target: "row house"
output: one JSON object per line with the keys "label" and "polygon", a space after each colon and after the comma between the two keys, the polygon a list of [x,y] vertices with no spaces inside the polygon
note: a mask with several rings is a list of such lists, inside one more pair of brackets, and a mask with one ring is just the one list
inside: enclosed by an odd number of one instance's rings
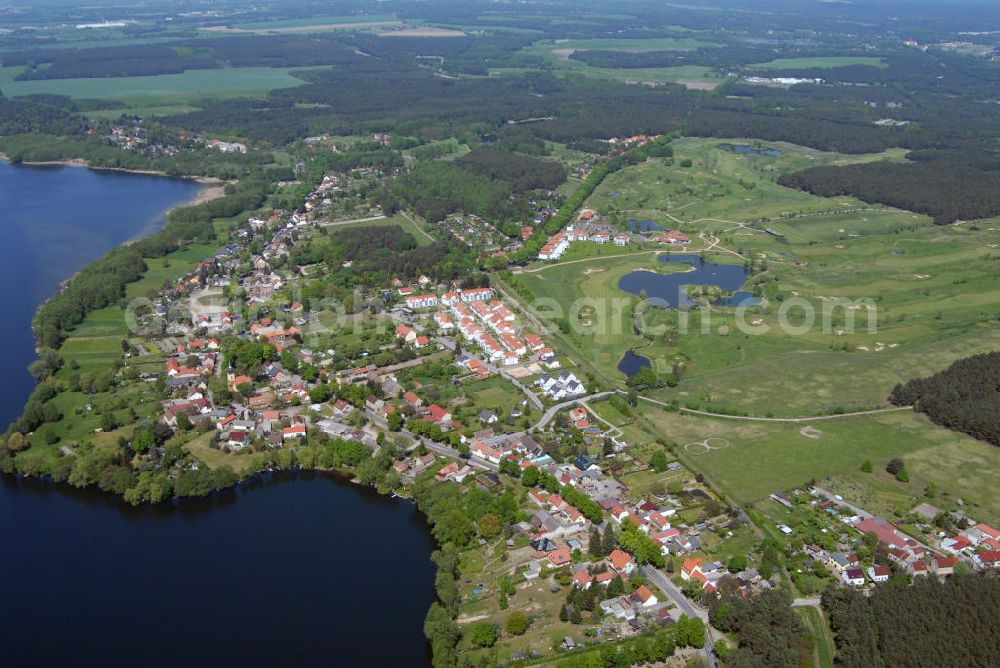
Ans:
{"label": "row house", "polygon": [[414,295],[410,296],[405,299],[406,306],[412,309],[423,309],[436,307],[438,304],[438,299],[436,295],[430,294],[424,294],[420,295]]}

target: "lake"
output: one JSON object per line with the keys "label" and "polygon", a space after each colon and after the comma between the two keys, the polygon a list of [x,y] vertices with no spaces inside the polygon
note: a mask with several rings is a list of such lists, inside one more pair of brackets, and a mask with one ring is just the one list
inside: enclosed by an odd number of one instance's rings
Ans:
{"label": "lake", "polygon": [[741,264],[719,264],[706,260],[701,255],[683,254],[662,254],[657,257],[661,263],[692,265],[693,270],[662,274],[652,271],[634,271],[622,276],[617,287],[627,292],[638,295],[644,291],[649,299],[661,299],[669,309],[689,305],[690,301],[682,286],[691,285],[718,286],[733,295],[716,303],[721,306],[753,306],[761,302],[750,293],[741,290],[750,275],[750,271]]}
{"label": "lake", "polygon": [[[416,507],[329,476],[292,473],[266,476],[210,498],[132,509],[109,494],[0,475],[0,570],[3,574],[4,612],[0,633],[5,665],[161,666],[256,665],[429,665],[428,649],[422,633],[422,620],[434,596],[431,535]],[[24,369],[34,358],[30,321],[36,307],[78,269],[115,246],[156,229],[168,209],[194,198],[200,186],[190,181],[76,168],[31,168],[0,163],[0,223],[7,239],[0,247],[0,302],[7,317],[0,416],[5,426],[18,415],[34,384]]]}
{"label": "lake", "polygon": [[426,525],[414,506],[318,473],[270,475],[210,498],[154,507],[131,508],[97,490],[80,491],[47,482],[0,476],[0,533],[4,538],[0,567],[3,574],[3,620],[0,630],[5,665],[144,666],[263,666],[325,665],[418,666],[429,664],[421,623],[433,596],[432,542]]}
{"label": "lake", "polygon": [[35,383],[26,370],[34,358],[34,341],[30,326],[35,311],[42,302],[58,290],[60,283],[90,262],[114,247],[155,230],[163,223],[166,211],[195,197],[201,186],[194,181],[72,167],[28,167],[0,161],[0,230],[5,241],[0,246],[0,299],[5,317],[5,352],[0,358],[0,376],[6,380],[0,387],[0,425],[2,430],[18,416]]}

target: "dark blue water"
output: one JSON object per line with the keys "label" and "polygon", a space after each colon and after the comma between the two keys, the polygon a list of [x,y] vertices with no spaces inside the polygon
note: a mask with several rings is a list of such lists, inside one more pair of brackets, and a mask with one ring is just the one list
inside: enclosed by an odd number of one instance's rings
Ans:
{"label": "dark blue water", "polygon": [[145,666],[171,668],[179,666],[428,666],[422,621],[434,594],[430,535],[416,507],[329,477],[305,473],[269,477],[209,499],[135,510],[98,491],[77,491],[45,482],[0,476],[0,532],[5,547],[0,552],[4,614],[0,632],[4,666]]}
{"label": "dark blue water", "polygon": [[[0,629],[3,665],[145,666],[428,665],[422,622],[433,595],[432,541],[416,508],[335,479],[304,474],[268,478],[208,499],[134,510],[104,493],[0,475],[0,568],[3,600]],[[6,316],[0,420],[5,425],[18,415],[33,385],[25,369],[34,357],[29,321],[36,307],[78,269],[120,243],[154,230],[169,208],[193,198],[199,186],[189,181],[71,168],[31,168],[0,163],[0,227],[6,237],[0,247],[0,303]]]}
{"label": "dark blue water", "polygon": [[624,355],[618,364],[617,369],[629,377],[633,376],[643,368],[651,366],[651,361],[644,356],[638,354],[630,349]]}
{"label": "dark blue water", "polygon": [[166,211],[195,197],[201,187],[193,181],[69,167],[25,167],[0,161],[0,232],[4,241],[0,246],[0,302],[4,316],[4,353],[0,358],[0,431],[18,416],[35,383],[26,370],[34,357],[34,341],[29,325],[37,306],[59,289],[59,284],[85,265],[123,242],[149,233],[162,223]]}
{"label": "dark blue water", "polygon": [[779,149],[773,148],[755,148],[749,145],[743,144],[730,144],[720,144],[719,148],[740,154],[747,155],[761,155],[771,157],[781,157],[782,153]]}
{"label": "dark blue water", "polygon": [[638,296],[644,289],[648,298],[662,300],[665,307],[674,308],[691,304],[690,300],[683,290],[683,286],[690,285],[716,286],[733,293],[732,297],[720,300],[719,305],[728,306],[752,306],[760,302],[753,295],[739,289],[745,284],[750,272],[741,265],[726,265],[713,263],[698,255],[684,254],[664,254],[659,256],[659,261],[665,263],[688,264],[694,267],[693,271],[662,274],[650,271],[635,271],[625,275],[619,280],[618,288]]}

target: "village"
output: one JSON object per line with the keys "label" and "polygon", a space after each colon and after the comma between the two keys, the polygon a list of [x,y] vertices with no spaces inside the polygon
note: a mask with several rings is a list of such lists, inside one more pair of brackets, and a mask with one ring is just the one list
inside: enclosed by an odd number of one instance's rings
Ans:
{"label": "village", "polygon": [[[652,472],[648,448],[640,455],[595,409],[616,392],[595,392],[586,375],[492,287],[438,283],[423,274],[412,283],[396,278],[367,292],[352,328],[341,331],[324,326],[327,314],[294,297],[323,267],[289,265],[294,249],[321,228],[318,212],[342,178],[325,177],[302,209],[249,220],[234,232],[233,240],[159,295],[142,316],[158,348],[172,351],[163,368],[162,422],[172,430],[201,434],[225,460],[250,453],[291,451],[318,438],[353,444],[371,456],[391,456],[390,492],[405,499],[418,480],[496,496],[515,491],[517,520],[499,535],[479,539],[480,564],[464,572],[458,621],[476,621],[511,608],[529,610],[533,630],[517,645],[529,653],[545,653],[544,640],[557,628],[564,651],[583,648],[596,640],[629,638],[649,626],[708,619],[706,601],[720,594],[750,596],[786,585],[784,573],[766,553],[775,546],[785,555],[791,580],[802,594],[817,594],[830,582],[861,589],[927,575],[946,577],[963,568],[979,570],[998,567],[1000,533],[966,518],[955,520],[963,529],[941,534],[934,548],[819,489],[774,495],[777,541],[763,549],[744,512],[732,507],[672,456],[663,467],[677,482],[662,493],[636,492],[618,479],[616,471]],[[637,234],[643,242],[685,246],[691,238],[675,230],[614,231],[585,209],[574,223],[547,241],[538,259],[557,260],[576,241],[627,246]],[[711,640],[701,651],[711,655]]]}

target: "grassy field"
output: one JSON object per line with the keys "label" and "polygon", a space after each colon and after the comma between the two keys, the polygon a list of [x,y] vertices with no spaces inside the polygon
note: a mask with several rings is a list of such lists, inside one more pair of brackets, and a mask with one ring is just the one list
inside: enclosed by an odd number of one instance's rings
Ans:
{"label": "grassy field", "polygon": [[419,246],[424,246],[432,244],[434,239],[424,228],[422,225],[401,214],[397,214],[381,220],[352,223],[344,225],[334,224],[327,227],[329,233],[334,234],[338,231],[353,228],[366,228],[375,227],[398,226],[413,236]]}
{"label": "grassy field", "polygon": [[354,24],[361,24],[395,22],[397,17],[391,14],[373,14],[369,15],[352,15],[326,16],[296,19],[291,19],[245,23],[236,24],[234,27],[238,29],[257,31],[261,30],[272,31],[287,29],[309,28],[320,26],[338,25],[347,26]]}
{"label": "grassy field", "polygon": [[208,98],[261,97],[273,89],[297,87],[306,83],[290,73],[304,68],[244,68],[201,70],[189,70],[181,74],[168,74],[152,76],[15,81],[14,78],[23,68],[0,68],[0,85],[5,95],[12,97],[37,94],[65,95],[75,98],[107,99],[121,101],[146,114],[157,113],[178,113],[195,108],[198,100]]}
{"label": "grassy field", "polygon": [[[808,165],[900,159],[899,152],[847,157],[783,144],[762,144],[782,151],[781,157],[736,154],[720,147],[721,139],[682,139],[675,142],[674,160],[652,160],[610,175],[585,204],[617,226],[629,218],[651,219],[662,227],[681,228],[695,239],[689,251],[705,248],[706,239],[719,239],[713,261],[754,261],[750,285],[757,284],[766,301],[738,318],[729,308],[688,313],[650,311],[646,324],[665,326],[644,339],[631,330],[631,305],[614,306],[625,294],[616,287],[620,275],[654,261],[637,244],[624,249],[576,243],[558,264],[530,267],[515,279],[536,298],[548,297],[565,306],[582,297],[603,300],[618,327],[589,336],[567,335],[579,356],[613,382],[625,379],[615,368],[624,351],[640,344],[662,374],[678,366],[682,380],[677,390],[662,390],[652,396],[718,412],[781,416],[813,415],[880,406],[894,385],[913,376],[935,372],[961,356],[995,349],[1000,340],[998,272],[1000,236],[995,220],[972,226],[934,227],[926,217],[883,207],[873,207],[849,198],[820,198],[778,186],[776,176]],[[814,325],[802,328],[805,307],[815,313]]]}
{"label": "grassy field", "polygon": [[[133,383],[110,392],[87,393],[70,391],[60,393],[52,400],[64,416],[61,420],[44,426],[28,438],[32,447],[18,458],[24,457],[22,464],[30,469],[33,460],[47,463],[46,471],[62,456],[59,449],[72,446],[85,440],[98,441],[121,434],[127,436],[140,420],[154,419],[159,411],[158,396],[151,384]],[[95,377],[112,368],[122,357],[122,340],[127,338],[134,344],[144,343],[140,338],[129,338],[126,323],[126,311],[117,307],[108,307],[92,311],[71,331],[59,351],[66,363],[56,376],[66,383],[73,377]],[[141,280],[126,287],[127,299],[144,296],[148,290],[161,287],[164,281],[172,280],[191,269],[211,251],[211,245],[195,245],[169,255],[167,264],[162,258],[148,259],[149,269]],[[129,364],[143,371],[162,371],[164,355],[150,345],[150,354],[130,359]],[[101,426],[101,414],[108,410],[113,410],[119,422],[125,426],[111,434],[99,434],[96,430]],[[59,437],[55,443],[44,442],[51,433]],[[124,406],[132,407],[137,416],[134,420]]]}
{"label": "grassy field", "polygon": [[[814,150],[780,142],[769,142],[684,138],[673,142],[674,160],[651,160],[608,176],[586,202],[586,206],[606,215],[617,211],[627,218],[648,218],[664,226],[677,226],[677,220],[688,222],[711,218],[740,222],[789,215],[851,209],[867,205],[848,197],[827,199],[779,186],[775,182],[780,175],[819,165],[840,165],[884,159],[901,159],[901,152],[852,156]],[[719,147],[725,143],[736,144],[742,143],[781,150],[781,157],[737,153]],[[679,166],[685,160],[692,160],[689,168]],[[707,220],[703,225],[722,225]]]}
{"label": "grassy field", "polygon": [[[926,484],[933,481],[940,493],[932,502],[944,508],[954,507],[954,498],[962,498],[989,522],[1000,517],[1000,500],[994,492],[1000,485],[1000,449],[930,424],[922,417],[906,411],[817,422],[810,425],[820,433],[803,431],[803,424],[752,422],[711,418],[669,412],[642,402],[639,411],[649,427],[677,444],[681,459],[734,499],[744,504],[765,498],[768,494],[803,485],[812,480],[857,480],[859,476],[878,482],[878,476],[859,473],[863,461],[871,459],[874,469],[880,472],[890,458],[901,457],[911,472],[911,483],[882,481],[895,496],[896,507],[905,512],[917,504]],[[871,500],[857,495],[857,501],[862,505]],[[711,450],[705,450],[706,439]]]}
{"label": "grassy field", "polygon": [[238,474],[253,468],[255,464],[255,455],[249,452],[237,453],[229,453],[209,447],[209,443],[214,432],[209,432],[195,437],[183,446],[184,450],[190,453],[210,468],[214,469],[227,466]]}
{"label": "grassy field", "polygon": [[559,40],[541,45],[550,49],[596,50],[608,50],[638,52],[643,51],[674,50],[683,51],[706,47],[720,46],[716,43],[691,39],[659,38],[637,39],[627,39],[575,39]]}
{"label": "grassy field", "polygon": [[[565,323],[564,334],[605,377],[623,380],[625,376],[616,369],[621,357],[629,348],[645,345],[648,341],[632,331],[632,317],[637,298],[622,291],[617,286],[622,276],[638,269],[657,271],[684,271],[685,265],[664,265],[658,262],[655,253],[634,253],[623,257],[621,248],[600,247],[594,244],[578,244],[581,248],[606,249],[610,256],[590,258],[583,262],[553,265],[517,275],[516,281],[531,292],[537,305],[536,313],[553,328]],[[554,300],[558,307],[542,300]],[[553,318],[545,318],[546,313],[554,314]]]}
{"label": "grassy field", "polygon": [[768,62],[750,65],[751,68],[760,69],[795,69],[832,68],[856,65],[864,65],[884,68],[888,66],[883,59],[876,57],[854,56],[831,56],[827,57],[812,57],[776,59]]}

